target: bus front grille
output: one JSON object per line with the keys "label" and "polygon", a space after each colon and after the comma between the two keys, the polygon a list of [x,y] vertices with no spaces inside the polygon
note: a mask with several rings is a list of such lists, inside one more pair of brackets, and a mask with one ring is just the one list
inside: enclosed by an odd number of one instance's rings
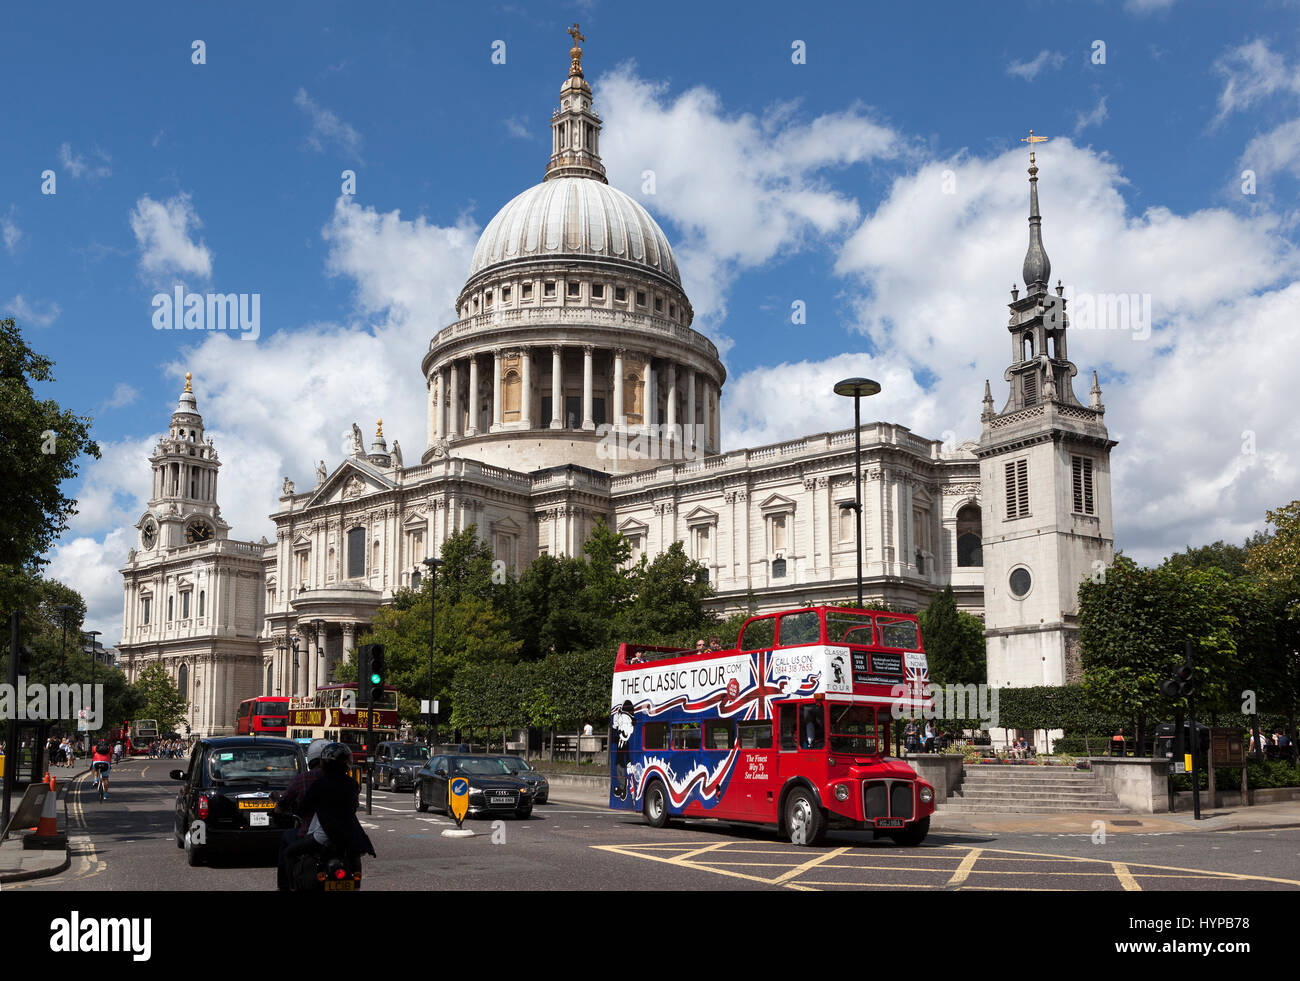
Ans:
{"label": "bus front grille", "polygon": [[868,820],[885,817],[911,819],[914,815],[914,786],[912,781],[900,780],[873,780],[863,782],[864,817]]}

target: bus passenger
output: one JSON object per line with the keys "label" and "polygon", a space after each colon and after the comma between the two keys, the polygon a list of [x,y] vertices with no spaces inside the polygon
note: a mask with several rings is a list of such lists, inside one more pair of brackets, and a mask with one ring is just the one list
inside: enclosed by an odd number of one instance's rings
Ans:
{"label": "bus passenger", "polygon": [[705,652],[705,641],[702,637],[695,642],[695,650],[697,653],[701,653]]}

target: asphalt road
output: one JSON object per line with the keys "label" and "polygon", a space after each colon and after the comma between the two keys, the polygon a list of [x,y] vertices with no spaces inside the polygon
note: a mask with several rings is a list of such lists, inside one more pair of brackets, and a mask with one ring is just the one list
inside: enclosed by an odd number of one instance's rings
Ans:
{"label": "asphalt road", "polygon": [[[595,805],[557,801],[535,808],[530,820],[470,820],[474,838],[442,837],[455,823],[440,814],[417,814],[411,793],[374,792],[374,814],[361,816],[379,855],[366,860],[364,890],[596,890],[619,889],[727,890],[926,889],[1117,891],[1184,890],[1190,891],[1291,890],[1300,889],[1300,830],[1164,834],[1111,834],[1101,843],[1084,834],[932,834],[919,848],[904,848],[862,833],[833,832],[819,848],[796,847],[778,839],[774,830],[691,821],[655,831],[638,818]],[[87,776],[75,781],[67,797],[68,829],[75,851],[70,868],[56,877],[10,886],[5,891],[212,890],[271,891],[275,884],[274,853],[221,859],[190,869],[173,836],[173,804],[178,784],[168,776],[178,762],[134,760],[114,769],[110,801],[99,802]]]}

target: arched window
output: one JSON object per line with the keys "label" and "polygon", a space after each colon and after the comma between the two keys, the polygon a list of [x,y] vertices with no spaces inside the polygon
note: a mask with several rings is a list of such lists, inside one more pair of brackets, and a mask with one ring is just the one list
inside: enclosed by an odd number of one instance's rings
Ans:
{"label": "arched window", "polygon": [[173,602],[174,598],[169,596],[167,603],[167,622],[171,622],[173,619]]}
{"label": "arched window", "polygon": [[412,573],[411,580],[411,584],[410,588],[414,591],[420,590],[422,581],[420,572],[417,570]]}
{"label": "arched window", "polygon": [[272,694],[273,676],[273,666],[268,665],[266,670],[265,689],[264,694],[268,695]]}
{"label": "arched window", "polygon": [[177,674],[177,686],[179,694],[183,697],[188,697],[188,669],[187,665],[183,664],[179,667]]}
{"label": "arched window", "polygon": [[197,616],[202,618],[205,614],[205,591],[199,591],[198,603]]}
{"label": "arched window", "polygon": [[366,559],[365,550],[365,528],[359,527],[347,531],[347,578],[359,578],[364,576]]}
{"label": "arched window", "polygon": [[957,513],[956,539],[957,549],[957,566],[962,567],[982,567],[982,521],[980,508],[973,504],[966,504]]}

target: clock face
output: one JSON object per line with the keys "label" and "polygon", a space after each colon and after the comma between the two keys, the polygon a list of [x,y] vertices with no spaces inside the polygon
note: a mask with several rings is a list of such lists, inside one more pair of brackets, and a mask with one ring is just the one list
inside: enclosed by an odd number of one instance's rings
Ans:
{"label": "clock face", "polygon": [[188,543],[198,543],[205,542],[211,539],[212,535],[212,531],[211,527],[201,520],[196,520],[190,522],[187,526],[186,538]]}
{"label": "clock face", "polygon": [[157,540],[157,530],[154,524],[150,521],[145,523],[141,533],[141,541],[144,549],[149,550],[153,548]]}

